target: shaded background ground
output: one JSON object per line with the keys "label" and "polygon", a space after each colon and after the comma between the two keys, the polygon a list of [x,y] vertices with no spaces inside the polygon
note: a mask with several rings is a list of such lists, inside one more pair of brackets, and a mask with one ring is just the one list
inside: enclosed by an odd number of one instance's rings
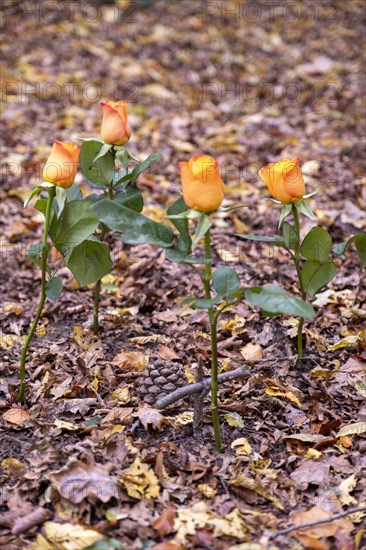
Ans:
{"label": "shaded background ground", "polygon": [[[234,232],[275,233],[278,216],[257,176],[258,168],[279,158],[300,157],[309,190],[322,189],[311,203],[321,223],[340,242],[364,228],[365,185],[364,21],[364,2],[345,2],[214,2],[158,0],[145,10],[135,3],[55,3],[7,2],[4,8],[2,147],[2,322],[1,408],[8,409],[16,390],[20,338],[26,331],[37,300],[39,274],[25,257],[26,249],[41,235],[42,219],[31,207],[22,210],[22,200],[36,182],[54,139],[66,141],[100,134],[100,99],[127,100],[133,133],[130,150],[142,156],[163,146],[166,150],[161,161],[138,181],[147,201],[146,213],[159,220],[180,191],[177,162],[204,151],[218,159],[227,188],[227,205],[239,200],[248,206],[230,217],[218,218],[214,233],[216,261],[229,261],[238,267],[244,285],[275,281],[294,291],[295,276],[281,253],[239,242],[234,238]],[[341,482],[355,474],[355,487],[347,505],[363,503],[365,486],[360,471],[365,442],[361,434],[345,445],[334,437],[339,425],[363,420],[364,378],[361,347],[327,351],[343,337],[359,335],[365,316],[365,288],[355,253],[349,251],[332,285],[333,293],[319,301],[317,318],[306,330],[311,354],[301,367],[295,365],[292,320],[266,321],[244,304],[226,316],[229,323],[221,330],[220,357],[226,369],[243,358],[239,350],[249,343],[261,344],[264,362],[253,365],[253,377],[246,383],[229,384],[222,392],[223,413],[242,415],[224,428],[228,454],[217,458],[212,447],[209,417],[195,436],[191,426],[168,420],[159,431],[145,430],[135,415],[139,401],[138,383],[126,377],[125,362],[116,358],[123,349],[154,358],[174,359],[193,376],[198,355],[209,358],[205,315],[177,307],[180,296],[197,291],[199,282],[188,269],[165,262],[163,254],[147,246],[135,248],[120,245],[114,249],[115,268],[103,296],[104,333],[96,340],[86,330],[91,301],[91,289],[78,289],[67,271],[61,272],[66,288],[59,303],[47,305],[39,336],[31,346],[29,406],[30,417],[20,429],[2,420],[3,459],[16,458],[21,464],[3,463],[3,547],[24,548],[48,518],[62,523],[80,521],[122,541],[127,549],[147,548],[176,536],[151,527],[164,509],[189,508],[203,500],[218,518],[241,509],[246,527],[245,536],[223,531],[214,542],[212,525],[194,526],[200,534],[186,538],[184,548],[228,548],[245,540],[267,544],[269,532],[288,525],[291,510],[307,510],[317,504],[334,513],[347,506],[336,493]],[[84,496],[82,503],[45,493],[55,470],[72,458],[112,466],[107,480],[117,480],[137,456],[157,471],[161,452],[166,470],[160,474],[160,497],[138,502],[121,487],[106,503]],[[304,457],[309,447],[320,444],[314,439],[289,443],[281,439],[282,435],[304,433],[329,439],[321,445],[315,480],[313,459]],[[24,530],[14,530],[14,510],[20,501],[26,515],[40,508],[40,521]],[[352,535],[344,524],[328,543],[333,548],[351,548],[360,525],[356,521]],[[126,446],[121,435],[106,444],[106,431],[112,424],[123,425],[131,442]],[[238,458],[230,443],[244,436],[251,442],[253,452]],[[276,383],[283,392],[293,391],[301,404],[265,392]],[[256,485],[230,486],[240,471]],[[288,535],[277,540],[280,548],[295,547],[296,540]],[[193,410],[188,403],[173,410],[170,416]],[[106,416],[119,405],[127,409],[114,419]],[[113,391],[129,387],[129,396],[123,401]],[[76,430],[55,425],[56,420],[74,423]],[[124,519],[105,515],[113,507]],[[199,488],[199,484],[213,488],[217,496]],[[257,461],[273,460],[265,470]]]}

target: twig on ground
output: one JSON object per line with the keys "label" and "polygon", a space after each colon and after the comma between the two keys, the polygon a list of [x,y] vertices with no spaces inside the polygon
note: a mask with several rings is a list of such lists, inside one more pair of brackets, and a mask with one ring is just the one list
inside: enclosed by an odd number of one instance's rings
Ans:
{"label": "twig on ground", "polygon": [[[208,393],[210,389],[211,378],[205,378],[202,382],[194,383],[182,388],[178,389],[157,401],[154,408],[162,410],[173,403],[181,399],[199,392]],[[245,364],[237,369],[227,372],[218,375],[218,380],[220,383],[239,378],[249,378],[251,375]]]}
{"label": "twig on ground", "polygon": [[320,520],[293,526],[282,530],[275,533],[270,536],[270,538],[276,538],[279,536],[284,535],[292,531],[297,530],[302,530],[310,527],[317,526],[323,524],[329,523],[336,520],[344,517],[351,514],[363,511],[366,511],[366,505],[358,507],[352,508],[346,511],[338,513],[333,515],[328,518]]}

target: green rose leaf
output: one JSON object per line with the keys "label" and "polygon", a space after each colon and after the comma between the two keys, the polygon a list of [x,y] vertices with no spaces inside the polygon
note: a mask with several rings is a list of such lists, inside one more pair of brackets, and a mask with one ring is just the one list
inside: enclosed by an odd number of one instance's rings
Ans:
{"label": "green rose leaf", "polygon": [[[30,247],[28,251],[28,254],[33,263],[39,267],[42,268],[42,251],[44,247],[43,243],[35,243],[30,246]],[[46,272],[50,275],[51,275],[51,271],[49,267],[47,265],[46,268]]]}
{"label": "green rose leaf", "polygon": [[304,264],[301,270],[301,278],[304,289],[310,296],[314,296],[320,289],[331,281],[336,276],[336,267],[333,261],[329,261],[322,263],[317,260],[307,260]]}
{"label": "green rose leaf", "polygon": [[[175,227],[179,232],[178,246],[178,250],[186,255],[191,254],[192,245],[192,241],[189,232],[189,223],[187,219],[172,218],[171,221]],[[188,210],[182,197],[171,204],[167,210],[168,217],[178,215]]]}
{"label": "green rose leaf", "polygon": [[111,151],[111,146],[97,140],[88,140],[83,143],[80,156],[80,165],[82,173],[87,180],[93,187],[102,189],[109,185],[112,182],[115,170],[114,154]]}
{"label": "green rose leaf", "polygon": [[295,230],[291,225],[291,224],[285,221],[283,224],[283,239],[285,244],[287,248],[295,250],[298,250],[299,240]]}
{"label": "green rose leaf", "polygon": [[43,214],[45,214],[47,205],[47,199],[42,198],[37,200],[34,206],[34,208]]}
{"label": "green rose leaf", "polygon": [[56,300],[60,295],[62,291],[63,287],[63,285],[61,279],[57,277],[52,277],[48,282],[46,286],[46,295],[49,299],[54,300]]}
{"label": "green rose leaf", "polygon": [[366,267],[366,235],[365,233],[361,233],[357,235],[356,235],[350,239],[355,244],[359,257],[360,258],[362,267]]}
{"label": "green rose leaf", "polygon": [[333,253],[337,256],[344,254],[345,250],[353,243],[354,243],[357,251],[360,258],[362,267],[366,267],[366,233],[361,233],[351,237],[349,240],[344,243],[337,244],[332,248]]}
{"label": "green rose leaf", "polygon": [[58,249],[76,246],[89,237],[97,228],[99,224],[98,218],[93,209],[91,204],[87,201],[82,200],[78,200],[66,203],[61,216],[58,221],[55,216],[52,221],[50,231],[53,242]]}
{"label": "green rose leaf", "polygon": [[280,228],[285,218],[291,213],[292,209],[292,203],[288,203],[290,204],[283,204],[282,207],[280,216],[279,220],[279,224],[278,227]]}
{"label": "green rose leaf", "polygon": [[302,199],[295,203],[294,203],[297,210],[306,216],[313,220],[317,221],[316,217],[307,203]]}
{"label": "green rose leaf", "polygon": [[292,295],[278,285],[269,285],[262,287],[254,287],[245,291],[245,298],[251,306],[259,308],[268,314],[286,314],[309,319],[313,319],[315,315],[314,310],[310,304]]}
{"label": "green rose leaf", "polygon": [[113,199],[115,203],[122,205],[137,212],[141,212],[143,208],[143,197],[141,191],[134,185],[130,185],[127,187],[118,189]]}
{"label": "green rose leaf", "polygon": [[26,207],[34,196],[38,194],[42,191],[43,187],[41,186],[36,186],[27,197],[24,202],[23,206]]}
{"label": "green rose leaf", "polygon": [[211,226],[211,222],[208,216],[204,214],[202,214],[198,222],[196,232],[193,239],[193,244],[196,244],[209,230]]}
{"label": "green rose leaf", "polygon": [[304,239],[301,245],[301,252],[303,256],[309,260],[315,260],[320,262],[324,262],[328,257],[332,249],[332,241],[331,237],[328,232],[320,227],[313,227],[309,232]]}
{"label": "green rose leaf", "polygon": [[165,248],[169,248],[173,246],[174,235],[172,229],[162,224],[154,221],[122,205],[117,204],[109,199],[105,199],[93,205],[94,210],[100,221],[110,229],[124,234],[118,239],[130,244],[149,244]]}
{"label": "green rose leaf", "polygon": [[209,300],[207,299],[196,299],[192,300],[191,305],[193,307],[197,309],[209,309],[213,307],[215,305],[217,305],[222,301],[223,297],[219,295],[218,295],[213,298]]}
{"label": "green rose leaf", "polygon": [[143,172],[147,169],[161,156],[165,149],[161,149],[156,152],[149,155],[145,160],[140,163],[133,169],[131,173],[127,174],[118,180],[113,186],[116,187],[121,184],[127,182],[134,183],[142,172]]}
{"label": "green rose leaf", "polygon": [[67,266],[71,271],[77,280],[80,286],[84,286],[93,283],[97,281],[110,272],[112,268],[112,264],[109,253],[109,249],[107,245],[100,242],[97,238],[91,237],[78,245],[73,249],[67,260]]}
{"label": "green rose leaf", "polygon": [[273,244],[281,246],[285,246],[285,242],[282,237],[278,235],[274,235],[273,237],[269,236],[243,235],[245,234],[236,234],[236,235],[239,239],[246,240],[256,241],[260,242]]}
{"label": "green rose leaf", "polygon": [[236,292],[240,289],[240,281],[239,277],[234,268],[230,267],[223,266],[218,268],[214,271],[212,279],[214,288],[217,293],[223,296],[226,296]]}

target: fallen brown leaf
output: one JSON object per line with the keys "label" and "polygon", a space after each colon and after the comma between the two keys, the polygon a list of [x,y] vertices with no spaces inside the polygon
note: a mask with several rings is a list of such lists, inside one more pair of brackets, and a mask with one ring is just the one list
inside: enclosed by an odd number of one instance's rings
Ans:
{"label": "fallen brown leaf", "polygon": [[164,509],[160,516],[153,524],[154,529],[157,531],[159,536],[163,537],[171,533],[173,529],[174,524],[174,520],[176,515],[175,511],[172,509]]}
{"label": "fallen brown leaf", "polygon": [[14,407],[4,412],[2,416],[4,420],[10,423],[20,427],[23,426],[24,423],[30,419],[30,415],[28,411],[22,408]]}

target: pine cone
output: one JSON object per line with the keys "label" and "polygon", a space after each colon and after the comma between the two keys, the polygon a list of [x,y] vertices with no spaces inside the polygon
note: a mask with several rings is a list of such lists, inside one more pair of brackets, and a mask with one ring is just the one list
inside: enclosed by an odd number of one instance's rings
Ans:
{"label": "pine cone", "polygon": [[185,376],[180,364],[171,361],[157,360],[146,368],[141,379],[141,385],[139,389],[140,396],[147,404],[152,405],[157,401],[181,387],[187,383]]}

